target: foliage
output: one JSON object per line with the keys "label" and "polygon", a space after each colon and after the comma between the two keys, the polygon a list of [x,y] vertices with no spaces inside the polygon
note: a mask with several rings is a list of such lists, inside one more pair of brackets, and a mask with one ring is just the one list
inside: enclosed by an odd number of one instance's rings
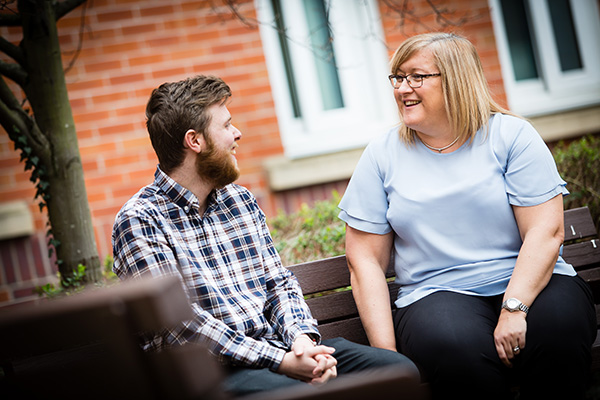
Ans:
{"label": "foliage", "polygon": [[600,136],[589,135],[568,143],[563,141],[559,142],[553,149],[553,154],[559,171],[564,180],[568,183],[568,189],[571,193],[564,198],[565,209],[584,206],[588,206],[597,229],[600,229]]}
{"label": "foliage", "polygon": [[287,266],[298,263],[344,254],[345,236],[345,224],[337,216],[339,211],[337,205],[340,200],[340,195],[334,190],[331,199],[317,202],[311,208],[304,203],[299,211],[288,215],[280,211],[277,216],[268,220],[274,243],[282,259],[283,264]]}
{"label": "foliage", "polygon": [[42,286],[38,286],[34,290],[40,297],[55,298],[63,296],[67,296],[82,292],[84,290],[89,287],[100,287],[109,285],[115,283],[118,279],[112,270],[113,260],[111,256],[107,256],[104,261],[102,276],[102,280],[95,282],[89,282],[86,278],[86,266],[79,264],[76,271],[74,271],[73,275],[66,277],[61,277],[60,271],[57,273],[57,277],[60,284],[57,288],[53,283],[48,283]]}

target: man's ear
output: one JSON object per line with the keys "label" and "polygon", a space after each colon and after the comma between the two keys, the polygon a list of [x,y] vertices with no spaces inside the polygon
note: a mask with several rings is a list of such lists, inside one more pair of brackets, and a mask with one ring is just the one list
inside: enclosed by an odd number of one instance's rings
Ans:
{"label": "man's ear", "polygon": [[187,148],[197,153],[201,153],[204,148],[206,143],[203,135],[192,129],[190,129],[185,133],[183,141],[184,148]]}

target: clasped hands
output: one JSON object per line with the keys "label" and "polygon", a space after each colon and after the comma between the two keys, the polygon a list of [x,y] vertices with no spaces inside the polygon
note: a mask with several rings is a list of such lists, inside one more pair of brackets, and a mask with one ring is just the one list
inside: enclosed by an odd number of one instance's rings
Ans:
{"label": "clasped hands", "polygon": [[336,351],[332,347],[321,345],[315,345],[311,339],[306,335],[300,335],[293,343],[291,351],[286,353],[277,371],[278,373],[312,384],[317,385],[322,384],[337,376],[337,360],[331,355]]}

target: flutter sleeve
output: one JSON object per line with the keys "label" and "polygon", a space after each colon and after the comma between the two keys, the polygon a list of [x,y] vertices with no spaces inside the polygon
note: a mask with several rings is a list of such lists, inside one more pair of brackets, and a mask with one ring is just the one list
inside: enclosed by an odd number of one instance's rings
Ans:
{"label": "flutter sleeve", "polygon": [[531,124],[513,117],[508,119],[503,119],[502,124],[504,125],[502,134],[507,139],[505,173],[506,190],[510,204],[518,206],[531,206],[541,204],[560,194],[567,195],[566,182],[561,178],[552,155],[546,144]]}
{"label": "flutter sleeve", "polygon": [[361,157],[357,165],[342,199],[339,205],[340,210],[339,218],[355,229],[373,234],[385,234],[391,231],[391,227],[387,220],[388,198],[385,187],[385,180],[381,162],[375,157],[381,144],[378,140],[368,145]]}

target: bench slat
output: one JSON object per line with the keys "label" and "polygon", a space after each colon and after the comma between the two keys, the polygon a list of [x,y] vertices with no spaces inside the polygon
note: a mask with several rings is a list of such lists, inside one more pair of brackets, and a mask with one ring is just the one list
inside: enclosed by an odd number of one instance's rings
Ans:
{"label": "bench slat", "polygon": [[600,240],[596,239],[593,239],[588,241],[566,245],[563,247],[563,259],[567,262],[573,265],[578,272],[583,272],[583,270],[596,267],[600,267]]}
{"label": "bench slat", "polygon": [[345,255],[333,257],[291,266],[287,268],[294,273],[299,281],[303,292],[306,295],[344,287],[350,285],[350,275],[347,267]]}
{"label": "bench slat", "polygon": [[581,207],[579,208],[565,210],[564,217],[565,241],[595,236],[597,233],[588,207]]}
{"label": "bench slat", "polygon": [[355,317],[343,320],[319,325],[319,330],[323,339],[328,339],[338,337],[343,337],[348,340],[358,343],[368,345],[368,340],[365,332],[359,317]]}
{"label": "bench slat", "polygon": [[[351,290],[343,291],[307,299],[307,303],[311,310],[313,317],[319,321],[320,323],[358,315],[358,312]],[[390,292],[390,299],[395,299],[400,286],[393,283],[389,283],[388,288]]]}

